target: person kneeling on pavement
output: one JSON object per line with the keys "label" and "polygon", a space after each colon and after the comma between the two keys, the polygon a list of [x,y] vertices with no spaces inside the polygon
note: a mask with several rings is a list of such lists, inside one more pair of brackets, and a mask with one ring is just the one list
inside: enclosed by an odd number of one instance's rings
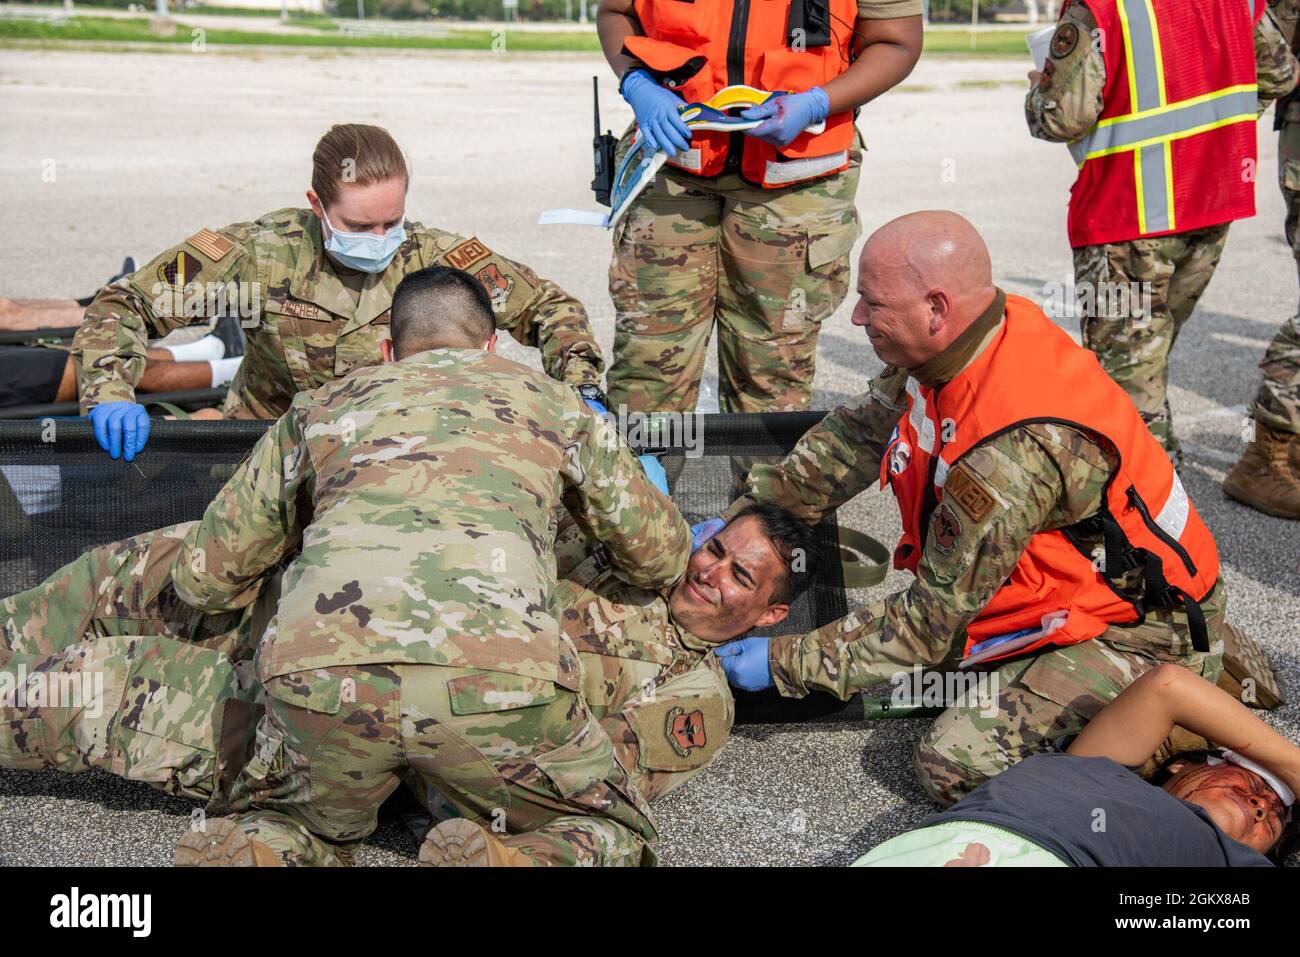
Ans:
{"label": "person kneeling on pavement", "polygon": [[[33,588],[0,601],[0,672],[16,676],[101,674],[107,677],[98,707],[72,707],[50,702],[3,700],[6,720],[0,728],[0,766],[78,772],[96,767],[204,803],[206,815],[226,813],[231,785],[254,752],[255,727],[266,700],[251,659],[279,599],[280,578],[272,575],[254,602],[235,612],[207,614],[186,607],[173,588],[172,569],[182,542],[196,525],[192,521],[93,549]],[[558,600],[564,637],[561,665],[581,668],[580,695],[604,731],[638,791],[652,803],[706,769],[727,741],[734,714],[732,697],[712,649],[756,627],[770,627],[785,618],[791,601],[818,575],[817,547],[811,530],[778,506],[758,506],[735,518],[719,535],[716,548],[692,554],[686,576],[666,592],[631,587],[575,523],[557,536]],[[430,864],[549,863],[547,835],[501,834],[466,817],[443,821],[421,847],[421,860]],[[412,775],[412,791],[435,818],[468,812]]]}
{"label": "person kneeling on pavement", "polygon": [[[812,523],[876,483],[891,488],[901,512],[903,531],[893,563],[916,576],[909,588],[807,635],[747,638],[720,653],[731,682],[749,691],[774,685],[786,696],[799,697],[819,689],[846,698],[916,667],[980,668],[997,689],[996,710],[950,706],[915,748],[914,763],[923,786],[940,803],[952,804],[986,779],[1081,727],[1142,673],[1162,663],[1177,663],[1213,681],[1220,675],[1226,594],[1215,541],[1134,405],[1089,353],[1049,320],[1034,303],[996,288],[988,251],[976,228],[955,213],[929,210],[891,221],[869,238],[861,254],[858,303],[852,316],[886,366],[863,397],[830,413],[780,463],[753,467],[743,496],[725,515],[756,501],[780,503]],[[697,526],[695,539],[702,542],[720,519]]]}

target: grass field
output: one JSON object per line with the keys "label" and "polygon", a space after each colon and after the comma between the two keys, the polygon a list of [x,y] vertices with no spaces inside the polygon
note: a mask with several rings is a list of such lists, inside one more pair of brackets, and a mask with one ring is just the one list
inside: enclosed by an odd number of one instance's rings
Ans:
{"label": "grass field", "polygon": [[[148,19],[89,16],[74,16],[62,23],[15,19],[0,21],[0,41],[21,41],[53,45],[86,43],[101,44],[147,43],[190,46],[201,39],[204,44],[309,47],[348,49],[357,48],[431,49],[542,52],[598,52],[600,48],[595,32],[539,32],[512,30],[505,26],[449,30],[446,36],[377,36],[351,37],[338,34],[336,24],[322,18],[292,20],[293,24],[317,28],[320,32],[274,33],[232,29],[202,29],[186,25],[183,12],[177,19],[178,30],[171,38],[151,34]],[[969,30],[933,27],[926,35],[925,54],[931,55],[1028,56],[1023,35],[1018,31],[990,31],[976,34],[974,47]]]}

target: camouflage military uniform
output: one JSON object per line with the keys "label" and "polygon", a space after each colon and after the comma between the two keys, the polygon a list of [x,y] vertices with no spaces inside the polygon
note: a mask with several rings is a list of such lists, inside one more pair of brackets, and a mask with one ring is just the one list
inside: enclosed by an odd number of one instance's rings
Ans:
{"label": "camouflage military uniform", "polygon": [[414,771],[447,796],[460,813],[486,823],[502,818],[509,832],[551,830],[545,861],[641,862],[656,836],[644,802],[620,766],[608,739],[577,695],[576,669],[561,667],[561,634],[554,601],[554,513],[563,492],[580,523],[607,546],[624,579],[649,588],[667,585],[684,574],[690,530],[670,501],[655,490],[617,434],[569,389],[502,358],[476,350],[437,349],[388,365],[357,370],[341,381],[296,397],[290,411],[269,430],[186,539],[172,574],[177,593],[195,608],[214,612],[243,606],[255,595],[266,572],[290,554],[277,613],[258,649],[258,675],[267,695],[254,755],[233,788],[232,807],[257,810],[250,830],[291,863],[335,854],[373,831],[378,807],[405,771]]}
{"label": "camouflage military uniform", "polygon": [[718,328],[719,402],[723,412],[769,412],[807,409],[810,402],[819,325],[838,308],[848,291],[851,249],[860,232],[855,200],[862,152],[853,149],[847,170],[804,184],[771,191],[746,185],[735,172],[707,180],[665,167],[615,227],[609,289],[616,309],[614,355],[608,375],[610,405],[636,411],[694,411],[715,320]]}
{"label": "camouflage military uniform", "polygon": [[[953,666],[964,644],[965,628],[1005,583],[1035,532],[1070,525],[1099,512],[1115,462],[1094,440],[1077,430],[1050,423],[1033,423],[1006,431],[969,450],[950,470],[948,481],[963,470],[983,488],[997,490],[997,506],[965,520],[950,547],[935,547],[931,528],[911,587],[804,636],[781,636],[770,641],[770,663],[776,686],[786,696],[802,696],[817,688],[844,698],[918,666]],[[1046,748],[1052,737],[1076,731],[1141,672],[1164,661],[1178,662],[1214,681],[1219,676],[1221,644],[1216,633],[1225,600],[1222,583],[1202,604],[1211,632],[1211,653],[1194,653],[1184,612],[1149,612],[1142,627],[1112,627],[1096,639],[1005,664],[996,670],[999,693],[993,714],[976,707],[949,707],[915,748],[914,761],[922,783],[936,799],[948,803],[1028,754]],[[727,511],[728,517],[752,501],[776,502],[812,523],[879,481],[881,458],[893,428],[905,410],[907,372],[887,367],[860,399],[834,411],[802,438],[785,461],[752,469],[746,494]],[[911,374],[925,384],[948,382],[981,352],[998,329],[993,330],[954,355],[961,342]]]}
{"label": "camouflage military uniform", "polygon": [[[0,601],[0,669],[12,679],[0,698],[0,766],[23,769],[53,768],[72,773],[95,768],[205,803],[208,812],[225,811],[231,784],[250,756],[262,695],[251,666],[255,640],[274,607],[273,588],[243,611],[204,615],[183,604],[171,587],[171,567],[183,538],[195,523],[186,523],[97,548],[59,570],[43,584]],[[56,700],[17,690],[23,677],[82,696]]]}
{"label": "camouflage military uniform", "polygon": [[274,418],[286,412],[296,392],[316,388],[355,369],[380,362],[379,342],[387,337],[392,294],[404,276],[429,265],[449,265],[477,275],[494,302],[497,324],[523,344],[540,348],[544,367],[552,377],[575,385],[599,382],[604,363],[582,306],[552,283],[536,276],[530,269],[494,253],[479,241],[407,221],[407,239],[385,271],[372,276],[338,269],[324,253],[319,221],[309,209],[282,209],[253,222],[202,231],[163,253],[142,269],[102,289],[88,309],[73,346],[83,412],[105,402],[134,399],[134,387],[145,371],[146,339],[206,320],[223,311],[239,311],[247,340],[244,360],[233,382],[224,411],[231,418]]}
{"label": "camouflage military uniform", "polygon": [[[121,674],[110,685],[128,692],[104,701],[101,713],[34,702],[27,708],[5,707],[0,722],[0,766],[75,772],[94,767],[205,802],[208,813],[223,811],[235,775],[252,756],[262,696],[249,660],[275,599],[264,594],[246,611],[205,615],[182,606],[170,585],[171,564],[192,522],[97,548],[54,573],[43,584],[0,602],[0,667],[8,671]],[[733,698],[711,647],[673,625],[664,596],[625,584],[575,525],[555,543],[561,579],[556,593],[566,640],[560,663],[579,672],[580,695],[605,732],[640,794],[652,802],[704,770],[725,742],[734,718]],[[548,827],[510,838],[512,845],[545,855]],[[416,786],[415,792],[436,815],[446,807],[446,797]]]}
{"label": "camouflage military uniform", "polygon": [[[1229,223],[1164,236],[1075,248],[1075,283],[1080,290],[1095,290],[1094,306],[1086,307],[1082,322],[1083,344],[1097,354],[1107,372],[1130,395],[1151,430],[1177,464],[1182,454],[1173,431],[1167,392],[1169,355],[1179,332],[1209,284],[1226,242]],[[1105,69],[1096,19],[1082,1],[1065,5],[1040,82],[1027,94],[1024,113],[1033,136],[1055,142],[1071,142],[1094,128],[1102,111]],[[1290,89],[1295,82],[1296,64],[1275,24],[1266,16],[1255,31],[1261,114],[1271,100]],[[1150,298],[1112,294],[1108,291],[1131,288],[1150,289]]]}
{"label": "camouflage military uniform", "polygon": [[[1261,364],[1264,376],[1252,408],[1253,419],[1281,432],[1300,435],[1300,326],[1294,315],[1282,327],[1270,345]],[[1285,227],[1286,237],[1293,250],[1300,272],[1300,97],[1293,95],[1278,103],[1279,143],[1279,183],[1287,208]],[[1285,39],[1294,47],[1297,22],[1300,17],[1300,4],[1293,0],[1272,0],[1269,11],[1275,18]],[[1293,455],[1296,470],[1300,470],[1300,444]]]}
{"label": "camouflage military uniform", "polygon": [[[861,231],[855,203],[862,152],[860,136],[843,172],[779,190],[748,186],[734,170],[708,179],[665,166],[615,227],[609,285],[616,312],[614,354],[608,377],[610,404],[634,411],[694,411],[713,328],[717,325],[720,407],[723,412],[770,412],[808,409],[810,403],[820,325],[841,304],[849,288],[851,250]],[[922,15],[921,0],[858,0],[859,19],[888,19]],[[620,158],[630,142],[631,129],[620,144]]]}
{"label": "camouflage military uniform", "polygon": [[581,551],[576,561],[566,561],[563,549],[557,550],[561,579],[557,593],[562,612],[561,627],[581,660],[581,697],[609,736],[621,761],[646,799],[654,802],[708,767],[727,739],[734,720],[734,701],[713,647],[675,624],[665,594],[623,583],[600,549],[591,549],[585,536],[574,536]]}

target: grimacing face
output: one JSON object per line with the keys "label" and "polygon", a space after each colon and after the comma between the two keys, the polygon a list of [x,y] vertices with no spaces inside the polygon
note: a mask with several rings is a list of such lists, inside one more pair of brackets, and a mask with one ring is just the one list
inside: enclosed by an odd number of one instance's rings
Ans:
{"label": "grimacing face", "polygon": [[1227,836],[1262,853],[1271,849],[1281,836],[1285,825],[1286,808],[1277,794],[1260,776],[1244,768],[1228,763],[1213,765],[1203,762],[1184,761],[1170,765],[1175,774],[1162,786],[1166,791],[1181,799],[1200,806]]}
{"label": "grimacing face", "polygon": [[773,593],[787,572],[786,565],[765,533],[758,516],[750,515],[734,520],[692,554],[684,578],[674,588],[669,597],[670,613],[676,623],[704,641],[722,643],[741,636],[753,628],[772,625],[784,619],[790,610],[788,604],[773,602]]}

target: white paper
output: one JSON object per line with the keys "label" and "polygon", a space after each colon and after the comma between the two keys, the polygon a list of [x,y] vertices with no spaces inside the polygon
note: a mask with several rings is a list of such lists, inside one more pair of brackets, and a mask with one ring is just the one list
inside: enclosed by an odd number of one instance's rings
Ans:
{"label": "white paper", "polygon": [[558,224],[563,224],[606,227],[608,214],[598,211],[579,210],[568,208],[560,208],[543,211],[540,216],[538,222],[543,225]]}
{"label": "white paper", "polygon": [[1034,61],[1035,69],[1039,71],[1043,70],[1050,50],[1051,40],[1055,33],[1057,27],[1053,25],[1030,34],[1025,38]]}

